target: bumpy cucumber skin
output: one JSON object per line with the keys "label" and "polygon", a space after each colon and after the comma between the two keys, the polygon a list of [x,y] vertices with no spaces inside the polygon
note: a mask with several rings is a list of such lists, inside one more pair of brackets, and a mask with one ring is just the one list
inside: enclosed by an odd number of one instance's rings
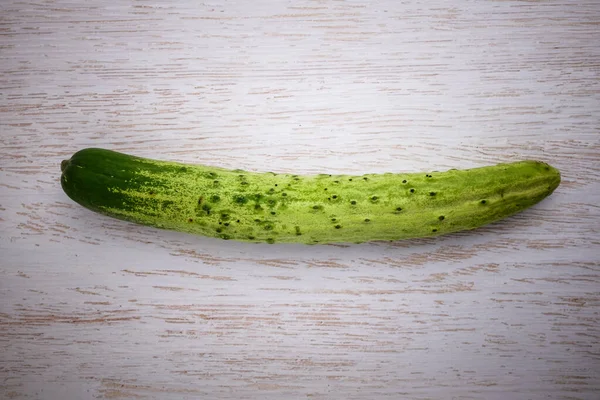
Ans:
{"label": "bumpy cucumber skin", "polygon": [[217,167],[151,160],[104,149],[88,148],[77,152],[70,159],[62,162],[61,185],[66,194],[74,201],[91,210],[120,219],[151,226],[219,238],[250,242],[323,244],[330,243],[357,243],[379,240],[396,240],[433,236],[473,229],[510,216],[532,206],[551,194],[560,183],[560,172],[546,163],[530,160],[466,170],[450,170],[445,172],[368,174],[359,176],[321,174],[308,176],[228,170]]}

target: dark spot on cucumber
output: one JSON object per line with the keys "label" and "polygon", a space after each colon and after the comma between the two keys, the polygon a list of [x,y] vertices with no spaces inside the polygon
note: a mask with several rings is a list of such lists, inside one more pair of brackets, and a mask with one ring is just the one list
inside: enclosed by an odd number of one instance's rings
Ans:
{"label": "dark spot on cucumber", "polygon": [[149,193],[149,195],[154,195],[155,193],[155,192],[151,190]]}
{"label": "dark spot on cucumber", "polygon": [[331,201],[331,197],[329,197],[328,200]]}
{"label": "dark spot on cucumber", "polygon": [[217,234],[218,233],[221,233],[223,231],[222,228],[221,229],[220,227],[216,229]]}
{"label": "dark spot on cucumber", "polygon": [[284,197],[288,196],[287,195],[287,193],[283,192],[281,195]]}
{"label": "dark spot on cucumber", "polygon": [[324,191],[327,191],[328,189],[329,188],[324,188]]}
{"label": "dark spot on cucumber", "polygon": [[352,181],[354,179],[350,178],[349,177],[348,181]]}
{"label": "dark spot on cucumber", "polygon": [[241,205],[245,204],[248,202],[248,198],[245,196],[241,195],[237,194],[239,195],[234,195],[233,198],[234,202]]}
{"label": "dark spot on cucumber", "polygon": [[445,216],[442,215],[437,218],[441,221],[443,221],[445,218]]}
{"label": "dark spot on cucumber", "polygon": [[432,178],[432,175],[428,174],[426,174],[427,179],[428,178]]}
{"label": "dark spot on cucumber", "polygon": [[363,177],[363,180],[367,181],[368,179],[368,177]]}
{"label": "dark spot on cucumber", "polygon": [[272,215],[276,215],[276,212],[275,211],[271,211],[270,214]]}
{"label": "dark spot on cucumber", "polygon": [[211,206],[207,204],[203,204],[202,206],[202,210],[206,212],[207,215],[210,215],[211,210]]}
{"label": "dark spot on cucumber", "polygon": [[315,205],[311,208],[314,210],[322,210],[323,208],[323,206],[319,205]]}
{"label": "dark spot on cucumber", "polygon": [[367,222],[367,223],[371,221],[369,218],[367,218],[363,220],[365,221],[363,222]]}
{"label": "dark spot on cucumber", "polygon": [[378,196],[373,196],[369,199],[373,202],[379,201],[378,200]]}
{"label": "dark spot on cucumber", "polygon": [[302,235],[301,231],[299,226],[295,226],[295,234],[298,236]]}
{"label": "dark spot on cucumber", "polygon": [[333,222],[336,222],[338,220],[335,218],[331,218],[332,223]]}
{"label": "dark spot on cucumber", "polygon": [[337,195],[333,195],[332,197],[333,199],[337,199],[339,197]]}
{"label": "dark spot on cucumber", "polygon": [[299,181],[300,179],[300,178],[296,176],[293,178],[295,181]]}
{"label": "dark spot on cucumber", "polygon": [[273,225],[269,224],[265,224],[263,227],[264,230],[271,230],[273,229]]}
{"label": "dark spot on cucumber", "polygon": [[189,223],[193,222],[193,218],[188,218],[188,222],[191,222]]}
{"label": "dark spot on cucumber", "polygon": [[218,224],[221,225],[222,223],[222,221],[219,221]]}
{"label": "dark spot on cucumber", "polygon": [[255,236],[249,235],[248,238],[250,240],[254,240],[255,238]]}
{"label": "dark spot on cucumber", "polygon": [[341,229],[342,227],[342,226],[338,224],[339,225],[335,225],[335,229]]}
{"label": "dark spot on cucumber", "polygon": [[204,196],[200,196],[198,199],[197,204],[200,205],[202,204],[204,198],[202,197]]}
{"label": "dark spot on cucumber", "polygon": [[209,172],[205,175],[207,175],[207,177],[213,179],[217,177],[218,175],[214,172]]}
{"label": "dark spot on cucumber", "polygon": [[254,219],[254,222],[259,223],[263,222],[259,219]]}
{"label": "dark spot on cucumber", "polygon": [[230,224],[229,222],[226,222],[222,225],[227,226],[231,225]]}
{"label": "dark spot on cucumber", "polygon": [[407,183],[407,180],[403,180],[402,183],[405,184]]}
{"label": "dark spot on cucumber", "polygon": [[410,190],[410,193],[414,193],[415,191],[414,187],[413,189],[412,187]]}
{"label": "dark spot on cucumber", "polygon": [[486,204],[487,202],[487,200],[483,199],[485,200],[481,200],[480,203],[482,204]]}
{"label": "dark spot on cucumber", "polygon": [[402,207],[396,207],[395,212],[398,213],[399,213],[403,210]]}
{"label": "dark spot on cucumber", "polygon": [[240,220],[238,219],[235,221],[238,223],[240,223]]}
{"label": "dark spot on cucumber", "polygon": [[438,231],[435,227],[434,229],[433,227],[432,232],[434,232],[434,233]]}
{"label": "dark spot on cucumber", "polygon": [[356,200],[352,200],[349,202],[353,205],[356,205],[357,204]]}
{"label": "dark spot on cucumber", "polygon": [[337,184],[341,183],[338,181],[340,180],[334,180],[333,182]]}
{"label": "dark spot on cucumber", "polygon": [[272,244],[276,241],[272,238],[267,238],[266,241],[268,244]]}
{"label": "dark spot on cucumber", "polygon": [[214,180],[213,183],[214,186],[219,186],[219,180]]}
{"label": "dark spot on cucumber", "polygon": [[279,185],[277,184],[273,185],[277,187]]}
{"label": "dark spot on cucumber", "polygon": [[263,209],[261,205],[259,204],[255,204],[254,209],[258,211],[262,211]]}
{"label": "dark spot on cucumber", "polygon": [[429,193],[430,196],[436,196],[437,193],[432,191],[432,192]]}
{"label": "dark spot on cucumber", "polygon": [[210,199],[211,201],[211,202],[215,203],[221,201],[220,196],[216,195],[212,195]]}

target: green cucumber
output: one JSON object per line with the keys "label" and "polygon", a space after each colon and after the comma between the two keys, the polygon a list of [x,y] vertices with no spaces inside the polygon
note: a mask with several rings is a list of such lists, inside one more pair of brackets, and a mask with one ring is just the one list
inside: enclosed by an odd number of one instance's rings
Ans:
{"label": "green cucumber", "polygon": [[155,227],[238,241],[276,243],[358,243],[377,240],[396,240],[440,235],[479,227],[517,213],[539,202],[553,192],[560,183],[560,172],[544,162],[528,160],[465,170],[450,170],[445,172],[368,174],[357,176],[320,174],[310,176],[230,170],[217,167],[151,160],[104,149],[88,148],[77,152],[69,159],[62,162],[61,187],[71,199],[88,209],[113,217]]}

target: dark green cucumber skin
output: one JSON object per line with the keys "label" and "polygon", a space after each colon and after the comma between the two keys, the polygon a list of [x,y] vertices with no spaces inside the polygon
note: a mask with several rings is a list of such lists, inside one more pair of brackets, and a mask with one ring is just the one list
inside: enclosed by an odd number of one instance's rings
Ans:
{"label": "dark green cucumber skin", "polygon": [[367,174],[358,176],[321,174],[309,176],[229,170],[217,167],[151,160],[100,148],[88,148],[77,152],[68,160],[62,162],[61,186],[72,200],[89,209],[106,215],[136,223],[212,237],[250,242],[283,243],[357,243],[379,240],[397,240],[433,236],[477,228],[525,210],[551,194],[559,186],[561,178],[558,170],[543,162],[528,160],[466,170],[452,170],[444,172]]}

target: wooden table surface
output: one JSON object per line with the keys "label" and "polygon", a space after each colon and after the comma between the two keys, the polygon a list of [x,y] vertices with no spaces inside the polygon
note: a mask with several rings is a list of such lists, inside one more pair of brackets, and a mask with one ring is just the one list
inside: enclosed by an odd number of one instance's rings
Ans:
{"label": "wooden table surface", "polygon": [[[319,0],[277,1],[23,1],[3,0],[0,11],[0,399],[597,399],[600,385],[600,5],[597,1],[340,1]],[[79,149],[95,145],[153,158],[259,171],[351,173],[425,171],[475,167],[530,158],[548,162],[561,170],[563,182],[552,196],[522,214],[478,230],[432,239],[344,246],[243,244],[142,227],[95,214],[75,204],[60,190],[60,162]]]}

